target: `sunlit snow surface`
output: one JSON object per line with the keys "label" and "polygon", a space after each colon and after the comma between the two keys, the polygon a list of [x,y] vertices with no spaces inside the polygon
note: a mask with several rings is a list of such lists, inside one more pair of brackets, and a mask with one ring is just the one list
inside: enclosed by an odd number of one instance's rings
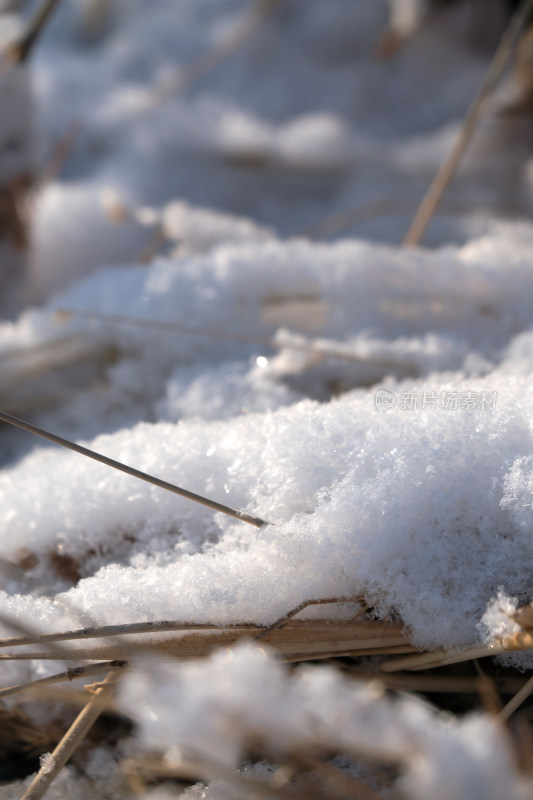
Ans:
{"label": "sunlit snow surface", "polygon": [[[106,415],[132,403],[150,419],[90,441],[92,449],[275,524],[259,531],[62,450],[40,448],[0,475],[0,506],[3,517],[2,556],[11,563],[23,563],[31,553],[36,563],[26,573],[50,591],[67,588],[54,569],[54,553],[74,558],[82,581],[60,602],[104,622],[173,617],[201,621],[270,621],[303,600],[363,593],[384,618],[399,613],[419,645],[448,647],[473,641],[482,611],[499,588],[528,600],[531,529],[528,499],[532,458],[529,353],[533,344],[526,327],[531,316],[530,261],[512,252],[510,243],[529,240],[526,229],[470,243],[460,250],[414,255],[359,242],[325,245],[279,241],[221,247],[207,254],[100,273],[53,302],[52,308],[27,314],[6,330],[6,342],[53,342],[69,334],[82,338],[86,361],[113,347],[114,361],[104,369],[109,387],[96,389],[96,407],[86,391],[76,394],[79,437],[85,416]],[[280,350],[269,343],[275,330],[265,313],[275,292],[290,309],[291,297],[321,300],[316,330],[297,340],[309,344],[311,354],[292,348],[293,338],[280,336]],[[249,342],[83,320],[74,315],[64,322],[52,315],[54,308],[94,309],[152,320],[175,320],[225,332],[238,330]],[[317,342],[340,346],[345,331],[344,353],[357,354],[357,360],[312,355]],[[325,402],[336,366],[349,391]],[[373,357],[397,358],[400,376],[391,378]],[[58,625],[52,599],[38,601],[50,625]],[[45,415],[49,427],[60,428],[64,405]],[[358,388],[365,370],[377,370],[372,389]],[[109,604],[106,590],[112,576],[117,598]],[[8,608],[16,610],[20,600],[10,599]],[[406,363],[415,375],[402,375]],[[16,580],[9,593],[21,590]]]}
{"label": "sunlit snow surface", "polygon": [[[516,605],[532,600],[533,502],[533,226],[519,220],[531,211],[531,171],[522,122],[496,117],[485,124],[427,236],[434,249],[404,250],[398,245],[425,186],[450,144],[487,64],[487,43],[476,50],[457,34],[458,19],[428,27],[390,62],[377,59],[375,46],[384,31],[386,4],[377,0],[330,0],[324,3],[282,2],[249,42],[203,79],[176,91],[186,65],[224,39],[248,8],[241,0],[115,1],[97,29],[87,1],[61,7],[33,61],[38,162],[45,168],[60,140],[70,141],[59,174],[40,185],[32,204],[32,252],[10,321],[0,322],[0,406],[113,458],[271,523],[258,529],[72,454],[3,428],[0,479],[1,612],[46,632],[87,625],[173,619],[199,623],[272,622],[304,600],[363,595],[378,619],[402,621],[415,646],[453,648],[512,633],[509,617]],[[478,718],[451,724],[413,700],[394,706],[371,689],[351,690],[328,669],[291,678],[262,651],[243,648],[188,669],[146,664],[128,679],[120,699],[126,709],[136,697],[140,742],[150,747],[172,742],[169,758],[198,741],[224,762],[236,766],[249,731],[251,698],[268,689],[254,712],[267,735],[305,744],[311,707],[325,718],[313,721],[323,737],[363,756],[354,731],[361,724],[374,757],[380,741],[405,766],[401,785],[411,798],[434,796],[463,749],[456,785],[441,796],[472,797],[526,797],[497,731]],[[58,664],[3,665],[4,683],[49,674]],[[114,757],[102,750],[88,773],[101,780]],[[63,773],[56,797],[71,795],[71,773]],[[229,797],[229,788],[214,783],[206,796]],[[344,230],[331,215],[356,211]],[[354,722],[340,724],[343,706],[353,708]],[[489,769],[486,755],[497,750],[500,760]],[[321,614],[352,614],[338,605]]]}

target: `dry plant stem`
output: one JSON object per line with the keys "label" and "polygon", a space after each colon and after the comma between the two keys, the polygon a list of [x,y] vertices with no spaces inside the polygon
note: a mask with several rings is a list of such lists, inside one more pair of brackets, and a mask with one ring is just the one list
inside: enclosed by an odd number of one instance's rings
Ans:
{"label": "dry plant stem", "polygon": [[[21,402],[28,405],[26,397],[16,392],[29,383],[37,380],[43,375],[48,376],[52,370],[60,370],[73,364],[79,364],[88,358],[86,348],[81,340],[73,336],[66,336],[32,346],[5,351],[0,354],[0,401],[3,408],[18,408]],[[43,402],[39,396],[37,405]]]}
{"label": "dry plant stem", "polygon": [[390,357],[383,357],[364,354],[359,355],[341,347],[336,347],[327,342],[306,339],[301,341],[291,339],[287,341],[277,335],[272,338],[264,337],[252,337],[237,333],[224,330],[193,326],[180,323],[162,321],[116,314],[60,308],[55,311],[56,317],[68,319],[73,316],[115,324],[125,324],[154,330],[171,331],[251,344],[256,344],[278,350],[285,348],[312,353],[324,358],[334,358],[362,364],[370,364],[388,369],[397,369],[410,371],[416,374],[418,370],[417,366],[412,362]]}
{"label": "dry plant stem", "polygon": [[283,337],[275,337],[272,342],[272,346],[278,349],[285,348],[299,350],[305,352],[324,358],[332,358],[366,365],[368,364],[387,369],[396,369],[405,370],[416,375],[419,372],[417,366],[412,362],[390,357],[384,357],[368,355],[360,355],[326,341],[307,339],[301,343],[290,340],[285,342]]}
{"label": "dry plant stem", "polygon": [[92,726],[104,709],[103,703],[112,692],[116,678],[115,673],[110,673],[105,679],[102,686],[96,690],[57,746],[47,761],[41,768],[23,796],[21,800],[40,800],[44,795],[51,784],[71,757]]}
{"label": "dry plant stem", "polygon": [[257,517],[253,517],[243,512],[236,510],[143,472],[77,444],[63,438],[9,414],[0,411],[0,420],[66,448],[141,480],[203,505],[211,509],[225,514],[259,528],[269,523]]}
{"label": "dry plant stem", "polygon": [[156,103],[160,102],[169,96],[179,93],[205,77],[216,69],[243,45],[261,26],[282,0],[258,0],[246,14],[243,20],[228,35],[221,44],[202,54],[181,70],[177,77],[171,80],[157,91]]}
{"label": "dry plant stem", "polygon": [[[10,654],[0,654],[0,662],[5,661],[17,661],[40,660],[53,660],[55,661],[59,660],[57,653],[53,652],[39,652],[26,652]],[[87,655],[80,656],[78,652],[69,657],[69,660],[91,660],[91,656],[85,656]],[[99,661],[102,659],[94,657],[93,661]]]}
{"label": "dry plant stem", "polygon": [[297,752],[291,752],[291,757],[297,764],[301,764],[312,773],[323,779],[327,786],[327,790],[328,797],[330,792],[333,796],[348,797],[353,797],[359,800],[380,800],[380,798],[371,788],[360,779],[346,773],[331,764],[312,757],[302,751]]}
{"label": "dry plant stem", "polygon": [[513,619],[519,626],[525,630],[529,630],[533,629],[533,606],[530,604],[520,608],[513,614],[511,614],[511,619]]}
{"label": "dry plant stem", "polygon": [[[0,611],[0,621],[22,634],[22,637],[16,637],[20,641],[33,643],[40,641],[43,635],[48,636],[34,630],[28,624]],[[48,640],[52,650],[58,660],[77,660],[74,652],[56,639],[52,641]],[[121,659],[133,656],[139,652],[139,648],[134,645],[127,645],[120,639],[115,640],[111,638],[111,647],[116,644],[121,653]],[[140,627],[146,631],[147,626],[150,630],[161,630],[161,625],[169,624],[167,620],[154,623],[141,623]],[[108,662],[114,668],[121,668],[127,662],[115,659],[115,656],[111,656],[112,661]],[[72,679],[75,675],[83,673],[84,668],[80,667],[73,670],[67,670],[67,678]],[[89,638],[90,634],[99,629],[87,627],[81,630],[86,634],[85,638]],[[107,636],[114,637],[114,626],[107,626]],[[124,633],[123,626],[119,626],[120,632]],[[88,660],[95,660],[90,653]],[[42,682],[46,682],[50,679],[44,678]],[[77,609],[70,608],[75,614]],[[179,623],[179,627],[183,629],[183,625]],[[134,624],[133,629],[140,626]],[[42,683],[37,680],[36,685]],[[71,605],[66,602],[67,608]],[[0,690],[0,698],[2,695],[2,690]],[[175,630],[174,625],[171,630]],[[99,666],[95,665],[92,669]]]}
{"label": "dry plant stem", "polygon": [[164,233],[162,225],[158,224],[152,232],[147,242],[140,253],[138,253],[136,260],[139,263],[148,265],[158,253],[165,243],[166,243],[167,239]]}
{"label": "dry plant stem", "polygon": [[71,155],[77,141],[81,132],[81,126],[79,122],[74,121],[68,127],[65,133],[60,137],[39,176],[37,182],[39,189],[57,178]]}
{"label": "dry plant stem", "polygon": [[533,733],[530,721],[526,719],[519,718],[514,722],[513,729],[515,748],[515,755],[519,770],[525,776],[529,778],[533,777]]}
{"label": "dry plant stem", "polygon": [[[23,639],[21,640],[29,639],[33,642],[43,635],[37,632],[29,625],[25,622],[20,620],[0,611],[0,622],[10,628],[19,632],[22,636],[8,638]],[[57,643],[59,640],[49,640],[53,657],[57,660],[73,660],[71,650],[63,645]]]}
{"label": "dry plant stem", "polygon": [[349,602],[360,602],[364,599],[359,596],[358,597],[345,599],[341,598],[328,598],[316,600],[307,600],[302,602],[288,612],[266,628],[254,638],[257,641],[262,640],[274,631],[282,627],[287,622],[301,611],[310,606],[315,605],[335,604]]}
{"label": "dry plant stem", "polygon": [[523,631],[494,645],[475,645],[459,650],[452,649],[443,651],[437,651],[410,656],[385,662],[381,665],[381,669],[386,672],[393,672],[406,669],[414,671],[442,666],[473,660],[479,658],[501,655],[508,652],[518,652],[526,650],[533,650],[533,633]]}
{"label": "dry plant stem", "polygon": [[[131,656],[132,652],[145,654],[162,655],[180,660],[195,660],[209,656],[213,651],[224,646],[231,648],[239,641],[250,638],[247,635],[242,637],[234,637],[228,642],[218,642],[212,639],[206,640],[205,647],[187,647],[173,641],[165,642],[160,646],[151,639],[135,648],[128,646],[105,647],[99,648],[93,652],[87,649],[74,651],[69,660],[100,661],[106,657],[110,660],[123,660],[126,655]],[[398,643],[379,647],[375,643],[369,644],[353,642],[343,647],[332,647],[328,640],[314,650],[312,646],[300,651],[289,651],[287,645],[267,643],[280,653],[279,660],[284,663],[296,663],[314,661],[324,661],[331,658],[357,658],[376,655],[385,656],[396,655],[415,652],[415,648],[405,642],[401,644],[398,636]],[[0,662],[8,661],[59,660],[56,653],[43,651],[0,654]]]}
{"label": "dry plant stem", "polygon": [[[207,640],[205,648],[195,647],[189,651],[188,647],[180,647],[179,643],[171,642],[168,647],[159,646],[151,640],[133,649],[129,646],[105,647],[92,652],[86,649],[75,651],[70,660],[101,661],[104,656],[114,661],[123,660],[126,655],[130,656],[132,652],[146,654],[163,655],[180,660],[195,660],[209,656],[215,650],[222,646],[233,647],[241,638],[236,636],[230,643]],[[302,651],[293,652],[269,642],[269,646],[280,652],[279,661],[287,664],[315,661],[324,661],[331,658],[357,658],[377,655],[382,656],[398,655],[413,652],[414,648],[407,643],[379,647],[375,645],[362,646],[356,643],[340,648],[331,647],[330,642],[325,642],[321,648],[314,650],[310,647]],[[0,654],[0,662],[47,660],[59,660],[56,653],[43,651]]]}
{"label": "dry plant stem", "polygon": [[[481,690],[480,677],[472,676],[438,675],[418,673],[414,674],[372,674],[353,671],[347,671],[346,674],[353,680],[363,682],[378,682],[388,689],[430,693],[479,694]],[[503,694],[512,695],[522,690],[528,681],[527,679],[510,676],[506,676],[495,683],[497,690]]]}
{"label": "dry plant stem", "polygon": [[438,170],[419,208],[403,241],[404,246],[414,246],[418,245],[448,185],[452,179],[474,134],[488,97],[493,92],[517,46],[519,38],[533,9],[533,0],[523,0],[513,15],[488,69],[484,83],[474,100],[465,118],[459,135],[451,151]]}
{"label": "dry plant stem", "polygon": [[15,62],[22,62],[27,61],[47,22],[58,4],[61,0],[45,0],[36,13],[34,18],[26,31],[19,41],[9,49],[11,57]]}
{"label": "dry plant stem", "polygon": [[365,600],[362,597],[360,603],[361,601],[362,606],[360,610],[343,625],[343,629],[349,627],[353,623],[357,621],[362,617],[370,610],[371,606],[367,605]]}
{"label": "dry plant stem", "polygon": [[503,721],[507,721],[510,717],[529,696],[533,691],[533,675],[521,688],[516,694],[504,707],[499,713],[498,718]]}
{"label": "dry plant stem", "polygon": [[249,774],[244,774],[218,761],[203,756],[199,758],[184,758],[177,764],[171,766],[155,762],[145,761],[140,759],[136,762],[132,760],[123,765],[131,773],[136,771],[143,777],[149,780],[160,778],[182,778],[188,780],[221,780],[235,786],[236,788],[247,791],[246,797],[251,798],[257,795],[269,798],[276,797],[292,800],[316,800],[323,797],[317,785],[317,796],[294,789],[276,783],[275,776],[269,780],[261,780]]}
{"label": "dry plant stem", "polygon": [[303,662],[318,661],[322,662],[334,658],[357,658],[371,656],[387,656],[400,654],[411,653],[416,649],[407,643],[397,644],[392,644],[380,647],[375,644],[362,647],[355,645],[343,648],[335,648],[330,645],[329,649],[324,648],[315,650],[307,649],[302,651],[288,652],[283,651],[279,659],[281,662],[293,664]]}
{"label": "dry plant stem", "polygon": [[[278,653],[281,660],[302,661],[347,655],[352,657],[373,654],[411,653],[416,651],[399,625],[386,625],[372,620],[352,623],[348,629],[340,620],[290,620],[283,626],[270,632],[268,643]],[[69,660],[84,661],[98,661],[130,658],[133,653],[148,652],[182,660],[204,657],[219,647],[233,647],[240,641],[253,639],[259,627],[256,623],[247,627],[219,627],[209,630],[199,627],[178,630],[176,635],[154,636],[154,629],[137,641],[129,643],[119,639],[115,632],[102,641],[91,646],[69,647]],[[0,654],[0,661],[39,659],[57,659],[57,654],[41,650],[28,652],[24,649],[7,654]]]}
{"label": "dry plant stem", "polygon": [[70,631],[29,635],[0,639],[0,648],[64,641],[108,637],[127,634],[154,633],[181,631],[215,631],[219,630],[229,631],[262,627],[254,623],[245,622],[232,625],[223,626],[212,623],[197,623],[177,621],[163,620],[83,628]]}
{"label": "dry plant stem", "polygon": [[269,346],[274,345],[269,337],[251,337],[235,332],[211,328],[190,325],[174,322],[169,322],[125,315],[64,308],[60,308],[55,311],[56,318],[65,318],[76,317],[108,323],[129,325],[156,330],[178,332],[194,335],[198,335],[213,338],[245,343],[258,344]]}
{"label": "dry plant stem", "polygon": [[104,671],[123,669],[128,663],[124,661],[116,660],[114,661],[105,661],[97,664],[72,668],[60,673],[40,679],[27,682],[0,689],[0,699],[29,690],[39,690],[43,687],[58,683],[67,682],[98,674]]}
{"label": "dry plant stem", "polygon": [[[52,684],[47,686],[37,687],[30,691],[29,701],[33,703],[41,701],[58,706],[60,705],[65,709],[71,708],[78,711],[85,707],[88,697],[88,693],[83,686],[77,687],[71,686],[66,690],[62,685],[56,686]],[[114,718],[134,721],[133,715],[126,712],[122,709],[119,709],[112,699],[108,699],[107,701],[101,700],[102,705],[106,713],[114,716]],[[50,742],[47,749],[50,750]]]}
{"label": "dry plant stem", "polygon": [[[317,222],[307,225],[295,232],[293,236],[317,239],[335,235],[348,226],[361,222],[374,219],[391,214],[406,213],[406,203],[394,198],[384,198],[364,204],[348,210],[335,212]],[[415,205],[412,209],[408,210],[417,210]]]}
{"label": "dry plant stem", "polygon": [[502,702],[494,681],[490,676],[485,673],[476,659],[473,662],[478,675],[478,694],[485,710],[489,714],[495,716],[501,712],[502,708]]}
{"label": "dry plant stem", "polygon": [[[346,228],[366,221],[373,220],[388,216],[402,216],[409,212],[415,212],[419,204],[395,198],[384,198],[379,200],[330,214],[317,222],[307,225],[294,232],[293,236],[314,239],[319,239],[336,235],[340,233]],[[500,203],[496,206],[487,205],[483,207],[469,203],[462,203],[455,200],[440,207],[446,213],[460,215],[482,211],[501,216],[516,216],[520,214],[520,208],[511,202]]]}

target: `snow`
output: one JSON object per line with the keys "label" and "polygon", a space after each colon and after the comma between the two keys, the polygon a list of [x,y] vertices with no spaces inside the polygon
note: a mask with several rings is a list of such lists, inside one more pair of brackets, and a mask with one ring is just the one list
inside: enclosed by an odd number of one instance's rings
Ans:
{"label": "snow", "polygon": [[[37,564],[27,572],[45,585],[57,586],[53,555],[67,553],[77,564],[83,580],[60,599],[60,620],[65,602],[104,623],[164,617],[225,623],[246,620],[269,623],[303,600],[333,596],[348,597],[363,593],[384,619],[399,613],[416,643],[428,647],[465,645],[476,639],[476,626],[485,608],[500,586],[527,599],[530,584],[531,522],[524,508],[522,484],[530,479],[532,452],[529,373],[509,375],[506,361],[483,378],[393,382],[382,384],[393,398],[394,407],[384,411],[376,403],[376,393],[354,390],[325,404],[306,400],[270,411],[243,414],[210,423],[196,416],[176,422],[140,423],[131,428],[97,438],[88,445],[96,451],[275,524],[259,531],[70,453],[41,448],[0,476],[0,508],[5,523],[0,555],[12,564],[20,560],[20,547],[36,556]],[[53,600],[43,606],[40,599],[32,615],[48,626],[57,624]],[[6,607],[15,612],[20,599],[5,599]],[[225,380],[220,371],[207,374]]]}
{"label": "snow", "polygon": [[[363,596],[376,619],[399,622],[414,645],[425,650],[498,642],[519,630],[511,615],[531,598],[533,455],[533,278],[532,175],[528,120],[499,115],[497,98],[427,235],[426,248],[406,249],[399,244],[427,183],[454,140],[463,114],[484,75],[493,40],[469,42],[464,3],[438,13],[420,2],[332,0],[327,4],[277,3],[252,36],[213,69],[204,69],[203,53],[221,47],[255,11],[239,0],[91,2],[78,0],[59,8],[27,68],[16,66],[0,76],[0,192],[19,175],[44,178],[23,186],[30,234],[28,252],[15,252],[0,218],[0,251],[17,257],[3,262],[0,334],[0,407],[139,470],[266,521],[260,529],[3,426],[0,460],[0,601],[3,615],[39,631],[167,619],[223,625],[247,621],[266,626],[306,600]],[[275,748],[335,748],[350,755],[354,775],[368,756],[401,765],[400,788],[410,797],[525,797],[530,789],[513,765],[505,736],[487,717],[446,718],[411,696],[393,701],[375,685],[356,685],[327,667],[288,673],[267,650],[246,646],[223,650],[194,665],[140,659],[121,685],[119,703],[139,723],[131,748],[159,748],[175,764],[187,749],[240,768],[249,737],[266,737]],[[102,796],[122,753],[102,744],[85,767]],[[60,662],[3,663],[5,684],[60,671]],[[354,607],[349,602],[302,613],[350,619]],[[66,771],[55,786],[58,799],[72,794],[73,773]],[[9,41],[24,25],[19,17],[9,16],[1,35]],[[212,781],[204,796],[233,796],[225,782]],[[386,35],[394,35],[396,52],[383,59]],[[511,662],[530,670],[530,653]],[[145,796],[165,796],[164,786]]]}
{"label": "snow", "polygon": [[418,699],[407,697],[391,701],[376,684],[365,684],[342,677],[333,669],[308,667],[291,674],[266,650],[249,645],[242,645],[236,648],[220,650],[206,660],[177,666],[173,663],[144,663],[142,671],[130,673],[122,685],[119,701],[122,708],[134,714],[139,723],[139,738],[144,746],[164,753],[167,762],[179,764],[184,759],[193,758],[236,768],[251,742],[262,740],[271,752],[316,753],[339,750],[355,759],[369,759],[400,766],[401,774],[398,786],[410,798],[447,797],[526,798],[531,789],[526,780],[516,779],[507,743],[496,723],[476,714],[457,722],[437,713]]}
{"label": "snow", "polygon": [[[47,797],[51,800],[62,800],[69,796],[75,796],[81,800],[92,800],[105,796],[103,793],[104,787],[97,789],[98,794],[95,794],[95,787],[93,782],[81,777],[73,768],[68,767],[63,769],[59,776],[47,791]],[[31,781],[29,778],[22,781],[18,781],[0,786],[0,796],[1,800],[10,800],[14,797],[21,796],[28,787]],[[116,797],[121,796],[117,794]]]}

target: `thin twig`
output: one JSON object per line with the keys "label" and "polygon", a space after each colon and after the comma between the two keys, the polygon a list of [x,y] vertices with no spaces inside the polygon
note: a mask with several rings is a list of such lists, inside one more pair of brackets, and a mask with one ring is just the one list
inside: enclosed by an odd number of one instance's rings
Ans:
{"label": "thin twig", "polygon": [[[0,662],[45,660],[52,660],[56,661],[60,658],[57,653],[53,651],[49,652],[41,652],[18,652],[5,654],[0,654]],[[79,653],[75,652],[69,656],[68,660],[91,660],[91,656],[87,654],[80,655]],[[93,661],[99,661],[103,659],[101,657],[95,658],[94,656]]]}
{"label": "thin twig", "polygon": [[303,601],[273,623],[255,637],[256,641],[262,640],[274,631],[280,628],[301,611],[310,606],[356,602],[364,602],[364,598],[358,596],[354,598],[327,598],[315,600],[307,600]]}
{"label": "thin twig", "polygon": [[[281,660],[300,661],[337,656],[344,654],[354,655],[411,653],[416,651],[399,625],[388,625],[384,628],[382,623],[374,621],[356,622],[346,629],[343,620],[289,620],[283,626],[269,632],[268,644],[279,653]],[[181,660],[202,657],[222,646],[232,647],[239,641],[252,639],[262,628],[255,622],[232,626],[208,628],[204,626],[181,627],[173,637],[168,630],[162,638],[153,627],[145,631],[147,635],[132,643],[119,638],[121,629],[110,626],[107,630],[95,629],[94,638],[103,638],[102,642],[95,645],[69,649],[69,660],[76,661],[130,660],[137,653],[153,652],[163,654]],[[57,652],[44,650],[26,651],[25,648],[8,653],[0,652],[0,661],[58,659]],[[18,646],[28,646],[28,639],[18,640]],[[13,645],[13,641],[5,640],[5,646]],[[139,627],[134,627],[132,633],[139,633]],[[56,634],[44,634],[53,638]],[[77,638],[85,638],[78,633]]]}
{"label": "thin twig", "polygon": [[478,674],[478,693],[481,701],[486,712],[495,716],[501,712],[503,705],[494,680],[491,676],[487,675],[481,667],[477,659],[473,659],[473,663]]}
{"label": "thin twig", "polygon": [[253,517],[247,514],[182,488],[144,472],[128,466],[120,462],[89,449],[9,414],[0,411],[0,420],[66,448],[141,480],[190,500],[259,528],[269,524],[264,520],[258,517]]}
{"label": "thin twig", "polygon": [[9,48],[9,56],[15,62],[23,62],[27,61],[45,26],[60,0],[44,0],[24,34],[16,43]]}
{"label": "thin twig", "polygon": [[293,235],[297,237],[304,237],[313,239],[327,237],[339,233],[343,228],[363,221],[370,220],[393,213],[400,212],[406,214],[406,204],[405,199],[393,198],[381,198],[353,208],[334,212],[316,222],[307,225],[298,229]]}
{"label": "thin twig", "polygon": [[533,633],[522,631],[517,634],[494,644],[475,644],[460,650],[453,649],[420,653],[400,659],[396,659],[385,662],[380,666],[384,672],[395,672],[401,670],[410,670],[415,671],[449,665],[486,657],[498,656],[510,652],[518,652],[533,649]]}
{"label": "thin twig", "polygon": [[[342,641],[338,647],[329,642],[324,643],[328,646],[328,649],[322,649],[314,651],[309,648],[303,651],[286,652],[282,650],[279,660],[284,663],[294,663],[316,661],[323,661],[333,658],[357,658],[371,656],[388,656],[416,652],[416,648],[409,643],[395,644],[383,646],[370,645],[366,643],[359,643],[355,641],[347,647]],[[274,649],[280,650],[282,649],[274,645]]]}
{"label": "thin twig", "polygon": [[89,701],[72,724],[52,753],[47,759],[24,794],[21,800],[40,800],[59,773],[71,757],[104,709],[104,701],[113,691],[117,673],[113,672],[108,674],[101,686],[95,690]]}
{"label": "thin twig", "polygon": [[60,136],[54,147],[37,180],[38,187],[41,188],[55,179],[59,175],[70,156],[81,133],[81,124],[77,121],[73,121],[68,127],[64,134]]}
{"label": "thin twig", "polygon": [[272,340],[268,337],[251,337],[236,331],[230,331],[214,328],[190,325],[182,323],[159,320],[120,314],[64,308],[58,308],[54,313],[57,319],[69,319],[73,316],[107,323],[132,326],[168,332],[180,332],[188,334],[245,343],[257,344],[272,346]]}
{"label": "thin twig", "polygon": [[216,69],[250,39],[253,34],[260,28],[282,0],[257,0],[250,10],[248,9],[243,19],[228,35],[220,44],[210,49],[179,70],[178,74],[156,89],[156,99],[157,103],[184,90],[205,77]]}
{"label": "thin twig", "polygon": [[[39,633],[30,625],[25,621],[15,617],[5,612],[0,611],[0,622],[9,628],[18,632],[22,636],[14,637],[10,637],[7,639],[23,640],[38,641],[43,634]],[[62,640],[49,639],[48,641],[51,645],[53,656],[56,660],[73,660],[73,655],[71,650],[63,645],[57,643]]]}
{"label": "thin twig", "polygon": [[145,244],[142,249],[138,254],[135,260],[139,263],[148,265],[163,247],[167,241],[162,224],[159,222],[151,233],[149,240]]}
{"label": "thin twig", "polygon": [[[478,694],[481,688],[479,676],[469,675],[437,675],[429,673],[401,673],[389,674],[368,672],[345,667],[345,672],[351,679],[361,682],[377,682],[384,685],[387,689],[429,693]],[[512,695],[521,690],[526,683],[528,679],[512,676],[502,676],[495,679],[495,686],[501,694]],[[339,663],[334,664],[339,669]]]}
{"label": "thin twig", "polygon": [[161,760],[142,758],[132,759],[122,762],[122,770],[131,777],[137,774],[149,780],[170,778],[192,780],[222,780],[234,786],[242,791],[245,797],[263,796],[267,798],[278,797],[287,800],[323,800],[323,794],[317,790],[317,796],[278,784],[273,778],[264,780],[256,777],[252,774],[240,772],[224,763],[202,754],[199,758],[195,755],[191,758],[181,757],[179,763],[169,764]]}
{"label": "thin twig", "polygon": [[[342,232],[346,228],[363,222],[377,219],[387,216],[403,216],[417,210],[419,203],[406,201],[405,198],[391,198],[384,198],[343,210],[336,211],[317,221],[300,228],[293,233],[293,237],[303,237],[313,239],[319,239],[336,235]],[[475,206],[467,202],[454,201],[440,204],[441,210],[446,214],[467,214],[483,212],[493,215],[497,213],[499,217],[514,217],[521,212],[520,206],[509,201],[503,204],[499,201],[497,205]]]}
{"label": "thin twig", "polygon": [[498,718],[503,721],[507,721],[510,717],[529,696],[533,691],[533,675],[521,688],[515,695],[501,710],[498,715]]}
{"label": "thin twig", "polygon": [[358,800],[380,800],[380,796],[363,781],[359,778],[346,772],[334,766],[331,762],[321,761],[302,750],[288,752],[290,759],[295,761],[298,766],[304,766],[312,776],[316,776],[326,784],[327,795],[331,797],[354,798]]}
{"label": "thin twig", "polygon": [[232,625],[223,626],[212,623],[198,623],[163,620],[145,622],[129,623],[96,627],[91,627],[62,632],[58,632],[12,637],[0,639],[0,648],[85,639],[109,637],[128,634],[156,633],[188,631],[208,631],[212,630],[229,631],[261,627],[254,623],[239,623]]}
{"label": "thin twig", "polygon": [[[69,707],[78,711],[86,705],[87,701],[87,692],[83,686],[77,687],[73,685],[68,688],[61,684],[59,686],[51,685],[40,687],[36,686],[33,690],[30,690],[32,702],[42,701],[48,704],[61,705],[66,711]],[[108,699],[103,703],[105,712],[111,714],[116,718],[122,718],[131,721],[133,720],[133,714],[129,714],[121,708],[119,709],[112,699]],[[42,737],[44,741],[48,731],[42,730]],[[48,742],[47,749],[50,750],[49,737],[46,741]]]}
{"label": "thin twig", "polygon": [[113,660],[111,661],[105,661],[92,665],[81,666],[70,668],[60,673],[46,677],[0,689],[0,698],[4,698],[24,691],[39,690],[43,687],[58,683],[69,682],[105,671],[123,669],[128,663],[122,660]]}
{"label": "thin twig", "polygon": [[361,600],[361,607],[359,611],[348,620],[346,622],[342,627],[341,630],[347,628],[353,623],[357,621],[367,613],[371,608],[371,606],[367,604],[363,597]]}
{"label": "thin twig", "polygon": [[449,183],[452,179],[474,134],[488,98],[495,88],[516,48],[520,36],[533,9],[533,0],[523,0],[513,15],[490,64],[483,85],[471,105],[463,122],[460,133],[451,151],[438,170],[411,224],[403,242],[404,246],[416,246],[420,241]]}
{"label": "thin twig", "polygon": [[300,334],[287,336],[284,332],[279,332],[273,337],[250,336],[230,331],[203,327],[120,314],[62,308],[55,310],[56,319],[68,319],[73,316],[114,324],[122,324],[156,330],[179,332],[183,333],[265,346],[276,350],[289,349],[311,353],[322,358],[331,358],[389,369],[397,369],[417,373],[416,363],[391,356],[382,356],[367,354],[359,354],[351,350],[349,345],[342,345],[325,340],[309,339]]}

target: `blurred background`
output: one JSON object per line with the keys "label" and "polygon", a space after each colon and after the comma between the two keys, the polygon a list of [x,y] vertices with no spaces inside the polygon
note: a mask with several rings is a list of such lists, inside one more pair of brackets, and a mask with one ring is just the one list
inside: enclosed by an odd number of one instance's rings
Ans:
{"label": "blurred background", "polygon": [[[18,87],[3,93],[1,118],[17,120],[0,143],[0,160],[19,136],[27,140],[26,156],[34,180],[24,218],[28,228],[23,282],[2,310],[11,317],[24,305],[40,303],[82,275],[108,264],[143,262],[168,251],[196,252],[205,246],[205,209],[241,216],[284,237],[302,236],[322,240],[349,236],[393,244],[400,243],[429,182],[453,142],[471,100],[477,91],[514,4],[503,0],[330,0],[326,3],[285,0],[60,0],[28,58],[32,96]],[[501,83],[459,173],[434,218],[423,242],[429,246],[463,242],[497,224],[529,218],[532,211],[531,102],[533,35],[523,35],[515,64]],[[12,0],[3,3],[0,30],[4,48],[20,36],[41,4]],[[182,203],[172,225],[164,225],[165,207],[175,201]]]}

